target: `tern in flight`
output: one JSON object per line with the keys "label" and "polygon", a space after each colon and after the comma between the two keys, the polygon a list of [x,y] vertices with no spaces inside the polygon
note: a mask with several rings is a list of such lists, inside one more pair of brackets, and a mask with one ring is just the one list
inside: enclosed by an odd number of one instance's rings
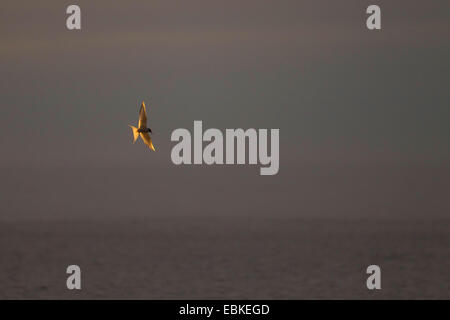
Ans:
{"label": "tern in flight", "polygon": [[139,136],[140,136],[143,141],[148,147],[154,151],[155,151],[150,134],[152,131],[151,129],[147,127],[147,117],[145,104],[143,101],[142,103],[139,114],[139,118],[138,127],[135,127],[130,125],[128,126],[132,129],[133,135],[133,144],[137,140]]}

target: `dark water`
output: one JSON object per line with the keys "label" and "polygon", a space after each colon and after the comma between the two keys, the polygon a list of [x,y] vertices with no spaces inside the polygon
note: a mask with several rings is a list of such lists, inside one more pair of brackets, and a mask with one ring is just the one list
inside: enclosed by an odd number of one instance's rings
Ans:
{"label": "dark water", "polygon": [[[136,220],[57,222],[0,222],[0,298],[39,299],[57,298],[68,299],[84,298],[165,299],[319,299],[368,298],[373,299],[399,298],[450,299],[450,222],[444,220],[426,221],[355,221],[283,219],[175,219]],[[367,291],[365,268],[371,264],[379,264],[382,270],[382,291]],[[82,272],[82,291],[70,291],[66,289],[66,267],[71,264],[80,265]]]}

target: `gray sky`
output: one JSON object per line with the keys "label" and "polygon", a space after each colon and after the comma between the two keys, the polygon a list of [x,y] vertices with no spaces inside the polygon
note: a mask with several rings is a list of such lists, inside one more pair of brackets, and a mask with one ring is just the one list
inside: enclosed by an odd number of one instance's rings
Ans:
{"label": "gray sky", "polygon": [[[155,213],[205,211],[225,197],[237,199],[237,204],[222,205],[222,209],[244,214],[274,210],[336,215],[350,211],[380,213],[409,212],[407,202],[416,210],[428,208],[433,201],[437,216],[450,207],[444,191],[449,184],[450,98],[449,29],[449,1],[376,1],[382,8],[382,31],[367,31],[365,8],[374,1],[132,1],[77,1],[82,11],[82,31],[67,31],[65,8],[73,2],[55,1],[2,1],[0,13],[0,138],[2,149],[0,165],[7,178],[1,187],[7,211],[11,216],[28,216],[30,210],[43,215],[69,209],[83,216],[96,210],[96,202],[103,201],[98,212],[135,210],[135,197],[154,194]],[[180,126],[192,130],[193,120],[203,120],[203,128],[280,128],[280,171],[279,176],[260,178],[257,167],[198,168],[176,167],[170,162],[170,133]],[[142,145],[131,145],[131,132],[127,125],[137,122],[139,104],[143,99],[147,102],[157,153],[151,153]],[[379,181],[369,168],[326,175],[306,168],[329,168],[343,166],[371,168],[386,178]],[[145,183],[140,181],[135,195],[128,195],[121,185],[134,182],[141,167],[148,173]],[[386,187],[397,183],[403,194],[391,201]],[[246,205],[269,194],[273,202]],[[235,190],[246,179],[251,193]],[[293,201],[302,189],[306,206]],[[202,194],[210,205],[204,205],[192,194]],[[414,200],[428,182],[425,198]],[[418,188],[405,191],[408,179]],[[355,206],[351,194],[357,192],[360,203]],[[328,204],[317,204],[328,193]],[[103,179],[97,168],[110,172]],[[180,202],[169,201],[174,191]],[[364,181],[370,181],[368,189],[364,190]],[[191,194],[182,192],[191,185]],[[82,180],[91,173],[92,181]],[[52,205],[49,196],[56,199]]]}

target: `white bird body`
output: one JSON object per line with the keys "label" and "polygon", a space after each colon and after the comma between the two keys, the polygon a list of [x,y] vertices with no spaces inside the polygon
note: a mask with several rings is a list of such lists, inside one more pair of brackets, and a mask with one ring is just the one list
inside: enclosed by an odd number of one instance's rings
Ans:
{"label": "white bird body", "polygon": [[155,149],[153,145],[152,140],[149,133],[152,133],[151,129],[147,127],[147,117],[145,104],[143,101],[140,109],[139,116],[138,127],[137,127],[130,125],[128,126],[132,129],[133,135],[133,143],[135,143],[139,136],[140,136],[143,141],[148,147],[154,151],[155,151]]}

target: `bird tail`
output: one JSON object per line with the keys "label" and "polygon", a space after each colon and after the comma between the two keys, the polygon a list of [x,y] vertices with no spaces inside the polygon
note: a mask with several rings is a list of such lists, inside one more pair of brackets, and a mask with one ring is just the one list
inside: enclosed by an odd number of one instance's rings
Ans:
{"label": "bird tail", "polygon": [[132,129],[133,135],[133,142],[134,144],[136,140],[137,140],[139,136],[138,128],[130,125],[128,126]]}

